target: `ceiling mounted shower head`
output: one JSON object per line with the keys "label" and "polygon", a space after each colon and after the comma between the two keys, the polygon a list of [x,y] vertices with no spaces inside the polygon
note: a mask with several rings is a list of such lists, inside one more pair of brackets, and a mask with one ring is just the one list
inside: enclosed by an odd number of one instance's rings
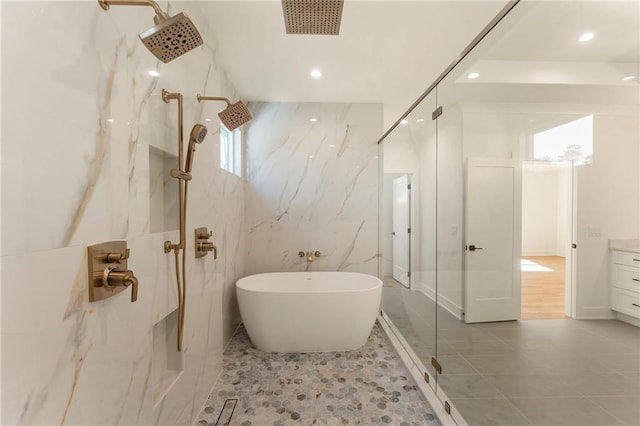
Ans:
{"label": "ceiling mounted shower head", "polygon": [[344,1],[342,0],[281,0],[286,30],[286,34],[327,35],[339,35],[342,14]]}
{"label": "ceiling mounted shower head", "polygon": [[154,17],[155,26],[139,34],[139,37],[145,46],[159,59],[163,62],[167,63],[174,59],[203,44],[202,38],[191,20],[183,13],[179,13],[173,17],[169,17],[153,0],[98,0],[99,4],[104,10],[108,10],[110,5],[151,6],[157,14]]}
{"label": "ceiling mounted shower head", "polygon": [[226,98],[222,97],[208,97],[199,95],[198,93],[197,98],[199,102],[204,100],[225,101],[227,104],[227,108],[220,112],[218,115],[223,125],[230,131],[232,131],[244,124],[252,120],[252,116],[245,104],[241,100],[233,104]]}

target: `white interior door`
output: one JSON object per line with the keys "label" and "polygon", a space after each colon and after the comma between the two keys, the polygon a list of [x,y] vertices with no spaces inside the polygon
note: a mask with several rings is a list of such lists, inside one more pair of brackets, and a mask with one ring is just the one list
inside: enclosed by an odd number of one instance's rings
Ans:
{"label": "white interior door", "polygon": [[521,173],[514,161],[509,159],[471,159],[467,161],[465,204],[465,323],[513,320],[520,319],[520,263],[521,241]]}
{"label": "white interior door", "polygon": [[394,179],[393,184],[393,278],[408,288],[410,285],[410,194],[409,179],[407,175]]}

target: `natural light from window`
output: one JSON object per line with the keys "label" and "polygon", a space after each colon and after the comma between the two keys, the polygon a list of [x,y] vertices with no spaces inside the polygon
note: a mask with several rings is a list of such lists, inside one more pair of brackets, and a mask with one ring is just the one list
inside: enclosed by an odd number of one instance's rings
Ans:
{"label": "natural light from window", "polygon": [[530,272],[553,272],[553,270],[549,268],[534,262],[530,260],[525,259],[521,259],[521,271]]}
{"label": "natural light from window", "polygon": [[533,135],[533,156],[534,160],[564,163],[585,164],[592,162],[593,152],[593,116],[591,115],[561,125]]}
{"label": "natural light from window", "polygon": [[238,176],[242,176],[241,165],[242,167],[242,145],[241,134],[239,130],[230,131],[221,124],[220,127],[220,167],[225,170]]}

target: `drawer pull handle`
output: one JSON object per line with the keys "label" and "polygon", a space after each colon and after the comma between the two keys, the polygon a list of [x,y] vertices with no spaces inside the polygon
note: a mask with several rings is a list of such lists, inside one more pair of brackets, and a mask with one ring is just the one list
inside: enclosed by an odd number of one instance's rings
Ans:
{"label": "drawer pull handle", "polygon": [[637,303],[632,303],[632,305],[640,308],[640,305],[636,304]]}

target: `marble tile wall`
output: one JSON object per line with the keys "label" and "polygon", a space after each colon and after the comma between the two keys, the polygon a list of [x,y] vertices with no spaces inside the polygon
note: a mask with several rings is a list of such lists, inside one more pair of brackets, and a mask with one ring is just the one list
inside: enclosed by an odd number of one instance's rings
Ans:
{"label": "marble tile wall", "polygon": [[[377,275],[378,217],[378,147],[376,142],[382,132],[383,118],[383,104],[252,103],[250,107],[255,118],[247,132],[247,171],[246,221],[248,236],[247,274],[281,271],[343,271],[360,272]],[[311,263],[298,256],[298,251],[321,251],[322,256]]]}
{"label": "marble tile wall", "polygon": [[[244,275],[244,181],[219,169],[217,103],[197,104],[197,93],[238,98],[217,57],[215,42],[196,2],[159,3],[172,14],[184,10],[193,20],[205,40],[205,45],[166,65],[156,60],[138,40],[138,33],[153,26],[151,8],[114,7],[104,12],[96,2],[2,2],[2,159],[2,419],[2,425],[33,424],[43,425],[136,424],[187,425],[193,423],[220,371],[223,345],[239,321],[233,290],[236,279]],[[173,254],[163,253],[164,240],[177,241],[177,224],[163,218],[176,214],[170,210],[160,213],[171,194],[158,179],[158,149],[174,155],[177,149],[177,103],[164,104],[160,98],[161,88],[185,94],[185,137],[197,121],[209,126],[209,135],[196,152],[187,219],[188,289],[182,372],[177,364],[167,365],[174,342],[168,332],[177,303]],[[132,252],[129,264],[141,283],[137,303],[131,303],[129,290],[101,302],[88,303],[86,245],[109,240],[127,240]],[[220,257],[193,258],[193,228],[203,226],[213,229]],[[179,378],[164,398],[162,382]],[[151,217],[165,221],[152,230]],[[158,70],[160,77],[149,76],[148,70]]]}

